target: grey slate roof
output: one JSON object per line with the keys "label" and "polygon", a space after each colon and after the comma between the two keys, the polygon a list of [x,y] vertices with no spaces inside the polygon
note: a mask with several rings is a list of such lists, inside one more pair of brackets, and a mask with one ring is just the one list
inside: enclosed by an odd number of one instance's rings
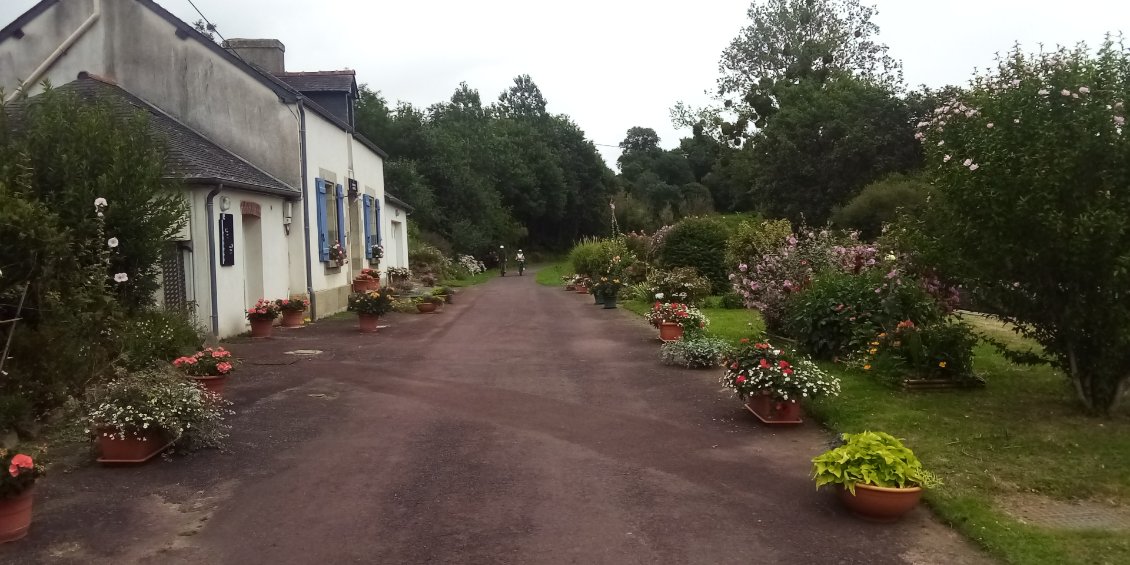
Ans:
{"label": "grey slate roof", "polygon": [[93,76],[82,73],[77,80],[59,87],[59,91],[73,91],[83,98],[98,98],[109,102],[123,113],[141,111],[148,112],[150,131],[167,143],[168,158],[166,165],[168,178],[211,184],[222,182],[234,188],[265,192],[296,198],[300,197],[301,191],[280,180],[222,147],[159,109],[116,85]]}
{"label": "grey slate roof", "polygon": [[287,72],[276,74],[278,78],[294,89],[301,92],[346,92],[355,95],[357,91],[355,71],[349,70],[336,71],[294,72]]}

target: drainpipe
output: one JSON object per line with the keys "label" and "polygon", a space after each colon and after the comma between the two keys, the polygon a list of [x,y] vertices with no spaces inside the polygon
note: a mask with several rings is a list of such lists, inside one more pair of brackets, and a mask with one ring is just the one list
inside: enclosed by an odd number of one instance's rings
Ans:
{"label": "drainpipe", "polygon": [[91,15],[42,62],[5,100],[6,103],[13,100],[26,90],[28,86],[34,87],[51,66],[85,34],[101,16],[101,0],[93,0],[93,11]]}
{"label": "drainpipe", "polygon": [[218,282],[217,255],[215,243],[215,234],[216,226],[214,212],[214,199],[223,189],[224,184],[220,183],[206,195],[206,219],[208,227],[207,232],[208,236],[210,289],[212,335],[219,338],[218,299]]}
{"label": "drainpipe", "polygon": [[297,100],[297,104],[299,112],[300,130],[300,156],[302,203],[304,223],[304,240],[303,247],[305,254],[305,269],[307,288],[307,293],[310,303],[311,319],[317,320],[317,301],[312,285],[313,276],[311,244],[309,194],[308,179],[307,139],[306,116],[304,106],[304,98],[300,95]]}

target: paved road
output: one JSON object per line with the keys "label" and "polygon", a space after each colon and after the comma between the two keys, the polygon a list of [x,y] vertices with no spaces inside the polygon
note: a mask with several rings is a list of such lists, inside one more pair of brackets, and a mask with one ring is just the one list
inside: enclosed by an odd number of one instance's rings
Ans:
{"label": "paved road", "polygon": [[[812,425],[784,431],[764,429],[716,384],[717,373],[671,369],[657,363],[654,331],[628,312],[596,309],[587,297],[535,285],[533,277],[510,277],[465,292],[440,315],[394,315],[379,335],[358,335],[351,319],[324,322],[262,342],[233,344],[245,363],[228,393],[236,404],[235,430],[228,452],[207,451],[125,470],[83,466],[53,475],[42,484],[34,529],[28,540],[0,548],[0,561],[18,563],[125,563],[306,564],[311,563],[458,564],[907,563],[984,563],[964,541],[920,511],[894,527],[863,523],[845,514],[830,494],[815,491],[808,477],[809,459],[823,449],[828,437]],[[299,361],[284,351],[319,349],[323,354]]]}

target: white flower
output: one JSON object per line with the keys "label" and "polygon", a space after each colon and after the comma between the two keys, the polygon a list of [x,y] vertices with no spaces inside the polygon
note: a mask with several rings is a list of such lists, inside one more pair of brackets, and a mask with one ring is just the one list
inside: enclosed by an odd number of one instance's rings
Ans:
{"label": "white flower", "polygon": [[1069,90],[1065,89],[1061,90],[1061,95],[1065,96],[1069,96],[1072,94]]}
{"label": "white flower", "polygon": [[926,137],[925,136],[922,132],[919,132],[915,133],[914,138],[917,140],[922,140]]}
{"label": "white flower", "polygon": [[1010,82],[1013,87],[1017,87],[1020,85],[1021,81],[1018,79],[1014,79]]}
{"label": "white flower", "polygon": [[96,211],[108,205],[107,199],[101,197],[95,198],[94,204]]}
{"label": "white flower", "polygon": [[994,127],[994,123],[991,122],[986,125],[986,126],[988,129],[992,129]]}
{"label": "white flower", "polygon": [[108,238],[107,243],[108,247],[113,248],[117,248],[119,244],[119,240],[115,237],[113,237],[109,239]]}
{"label": "white flower", "polygon": [[1071,94],[1072,98],[1077,99],[1080,97],[1078,96],[1080,95],[1073,93]]}
{"label": "white flower", "polygon": [[971,165],[973,163],[971,159],[966,159],[963,163],[963,165],[967,167]]}
{"label": "white flower", "polygon": [[1078,89],[1079,94],[1088,94],[1090,91],[1089,87],[1083,86]]}
{"label": "white flower", "polygon": [[1042,96],[1045,96],[1049,94],[1049,91],[1045,89],[1042,89],[1038,91],[1038,94]]}
{"label": "white flower", "polygon": [[975,164],[973,164],[969,166],[969,170],[972,171],[974,171],[978,169],[979,167],[979,165]]}
{"label": "white flower", "polygon": [[116,283],[122,283],[128,281],[128,276],[125,272],[115,274],[113,278]]}
{"label": "white flower", "polygon": [[1114,123],[1118,126],[1123,126],[1125,123],[1125,117],[1121,116],[1114,116]]}
{"label": "white flower", "polygon": [[1012,121],[1016,124],[1018,124],[1020,123],[1020,119],[1018,118],[1016,118]]}
{"label": "white flower", "polygon": [[951,160],[952,156],[948,154],[944,156],[943,161],[944,162],[948,162]]}
{"label": "white flower", "polygon": [[657,293],[656,292],[655,297],[657,300],[661,300],[665,297],[664,293]]}
{"label": "white flower", "polygon": [[940,146],[944,145],[945,141],[943,140],[940,141],[936,144],[939,146]]}

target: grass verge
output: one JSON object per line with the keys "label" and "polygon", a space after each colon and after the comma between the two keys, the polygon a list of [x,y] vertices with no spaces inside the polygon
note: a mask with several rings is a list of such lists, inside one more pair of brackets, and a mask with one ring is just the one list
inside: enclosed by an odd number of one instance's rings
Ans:
{"label": "grass verge", "polygon": [[[724,339],[735,343],[742,338],[761,334],[765,327],[759,314],[753,310],[742,309],[702,308],[702,311],[710,321],[706,332],[708,336]],[[652,307],[652,303],[637,300],[622,302],[622,307],[638,314],[645,315]]]}
{"label": "grass verge", "polygon": [[538,284],[549,286],[558,286],[562,284],[561,276],[572,275],[574,271],[571,264],[568,260],[561,261],[539,265],[534,267],[536,271],[536,280]]}
{"label": "grass verge", "polygon": [[459,288],[473,286],[485,283],[495,277],[499,276],[499,269],[489,269],[485,271],[467,278],[445,280],[438,283],[441,286],[446,286],[455,288]]}

